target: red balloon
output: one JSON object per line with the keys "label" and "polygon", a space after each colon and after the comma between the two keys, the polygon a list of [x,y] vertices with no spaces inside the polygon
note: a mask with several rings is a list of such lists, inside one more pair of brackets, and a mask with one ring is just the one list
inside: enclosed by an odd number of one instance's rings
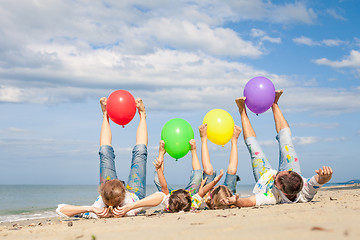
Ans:
{"label": "red balloon", "polygon": [[113,122],[119,125],[123,126],[127,124],[134,118],[136,111],[136,105],[135,100],[131,93],[125,90],[117,90],[110,94],[108,98],[106,107],[108,115]]}

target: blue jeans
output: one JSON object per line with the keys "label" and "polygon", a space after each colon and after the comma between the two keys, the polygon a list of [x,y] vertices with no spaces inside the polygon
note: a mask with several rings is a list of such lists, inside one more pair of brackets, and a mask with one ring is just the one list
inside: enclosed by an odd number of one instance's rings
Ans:
{"label": "blue jeans", "polygon": [[[290,128],[285,128],[280,130],[276,137],[279,144],[279,166],[278,171],[287,171],[291,170],[301,174],[300,166],[294,147],[291,136]],[[245,140],[246,144],[251,157],[253,172],[256,183],[262,175],[272,168],[263,151],[261,147],[257,142],[255,137],[250,137]]]}
{"label": "blue jeans", "polygon": [[[147,146],[144,144],[139,144],[134,146],[132,153],[132,159],[130,171],[128,179],[126,186],[126,190],[135,194],[141,199],[145,197],[146,193],[146,173],[147,151]],[[99,153],[100,157],[100,184],[112,179],[117,179],[117,176],[115,166],[115,156],[114,151],[112,146],[104,145],[100,147]]]}
{"label": "blue jeans", "polygon": [[[202,180],[202,170],[200,169],[196,170],[193,170],[191,171],[190,180],[186,187],[184,189],[189,191],[191,194],[192,195],[196,194],[199,190],[200,185]],[[154,182],[159,192],[160,190],[161,192],[161,186],[159,182],[158,176],[156,171],[155,170]],[[174,189],[172,187],[168,186],[168,190],[170,194]]]}
{"label": "blue jeans", "polygon": [[[230,174],[226,172],[225,180],[224,181],[223,185],[229,188],[229,189],[234,195],[236,192],[236,186],[238,181],[240,181],[240,177],[238,175]],[[216,176],[216,172],[214,170],[213,174],[210,175],[205,173],[203,174],[204,180],[207,176],[207,180],[205,184],[207,184],[212,181],[213,181]]]}

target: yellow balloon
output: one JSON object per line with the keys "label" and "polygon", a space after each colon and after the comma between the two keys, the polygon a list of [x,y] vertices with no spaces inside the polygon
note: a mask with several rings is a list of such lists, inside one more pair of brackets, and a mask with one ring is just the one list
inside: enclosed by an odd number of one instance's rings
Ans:
{"label": "yellow balloon", "polygon": [[225,145],[231,138],[233,134],[234,128],[234,121],[232,117],[227,111],[220,109],[213,109],[206,114],[203,120],[203,124],[207,123],[207,135],[209,140],[214,143],[218,145]]}

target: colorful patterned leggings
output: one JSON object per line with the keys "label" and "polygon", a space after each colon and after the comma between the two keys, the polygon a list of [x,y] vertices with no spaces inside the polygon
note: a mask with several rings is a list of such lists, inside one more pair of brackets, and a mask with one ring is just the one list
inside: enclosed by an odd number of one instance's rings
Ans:
{"label": "colorful patterned leggings", "polygon": [[[285,128],[280,130],[276,137],[279,144],[279,167],[278,171],[287,171],[291,170],[301,174],[299,161],[298,160],[291,137],[290,128]],[[263,151],[261,147],[257,142],[256,137],[250,137],[245,140],[245,144],[246,144],[251,157],[253,173],[256,183],[262,175],[272,168]]]}

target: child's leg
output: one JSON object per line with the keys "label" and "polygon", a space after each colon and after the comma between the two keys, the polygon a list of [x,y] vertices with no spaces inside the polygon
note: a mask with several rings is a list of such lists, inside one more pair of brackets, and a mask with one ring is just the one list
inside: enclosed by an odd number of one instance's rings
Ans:
{"label": "child's leg", "polygon": [[189,141],[191,148],[190,150],[192,155],[192,165],[193,171],[192,169],[190,180],[188,184],[184,189],[190,191],[191,194],[194,194],[198,192],[201,183],[202,177],[202,172],[200,163],[197,155],[196,148],[196,144],[194,139],[193,139]]}
{"label": "child's leg", "polygon": [[276,139],[278,140],[279,144],[279,171],[285,171],[292,170],[301,173],[300,169],[300,165],[294,147],[291,137],[291,133],[290,128],[278,105],[278,101],[284,90],[277,90],[275,100],[273,106],[272,104],[272,109],[274,117],[275,125],[277,133]]}
{"label": "child's leg", "polygon": [[210,158],[208,148],[207,128],[207,124],[203,124],[199,126],[199,130],[201,141],[201,158],[203,169],[203,177],[204,179],[207,178],[205,185],[212,181],[213,181],[216,176],[216,172],[213,169],[213,167],[210,161]]}
{"label": "child's leg", "polygon": [[256,136],[255,132],[252,127],[246,111],[245,104],[245,97],[241,97],[236,99],[235,101],[239,109],[239,112],[241,116],[242,127],[243,131],[244,139],[251,157],[253,172],[255,180],[258,181],[259,178],[271,168],[271,166],[266,157],[261,147],[256,140]]}
{"label": "child's leg", "polygon": [[238,126],[234,126],[234,131],[233,135],[231,139],[231,149],[230,154],[229,163],[225,178],[224,185],[229,188],[232,193],[235,194],[236,192],[236,187],[237,181],[241,181],[238,175],[236,175],[238,164],[238,151],[237,144],[239,136],[241,132],[241,128]]}
{"label": "child's leg", "polygon": [[100,137],[100,147],[99,151],[100,161],[100,184],[105,183],[106,180],[117,179],[117,176],[115,166],[115,156],[114,151],[111,145],[112,143],[112,135],[109,122],[109,118],[107,113],[106,108],[107,99],[104,97],[100,99],[100,103],[103,115],[103,119],[101,128]]}
{"label": "child's leg", "polygon": [[132,158],[131,167],[126,188],[129,191],[134,193],[141,199],[145,197],[146,193],[146,172],[147,152],[148,136],[146,118],[146,114],[145,107],[141,98],[138,99],[136,99],[136,104],[140,118],[140,121],[137,129],[136,138],[136,144],[132,152]]}

